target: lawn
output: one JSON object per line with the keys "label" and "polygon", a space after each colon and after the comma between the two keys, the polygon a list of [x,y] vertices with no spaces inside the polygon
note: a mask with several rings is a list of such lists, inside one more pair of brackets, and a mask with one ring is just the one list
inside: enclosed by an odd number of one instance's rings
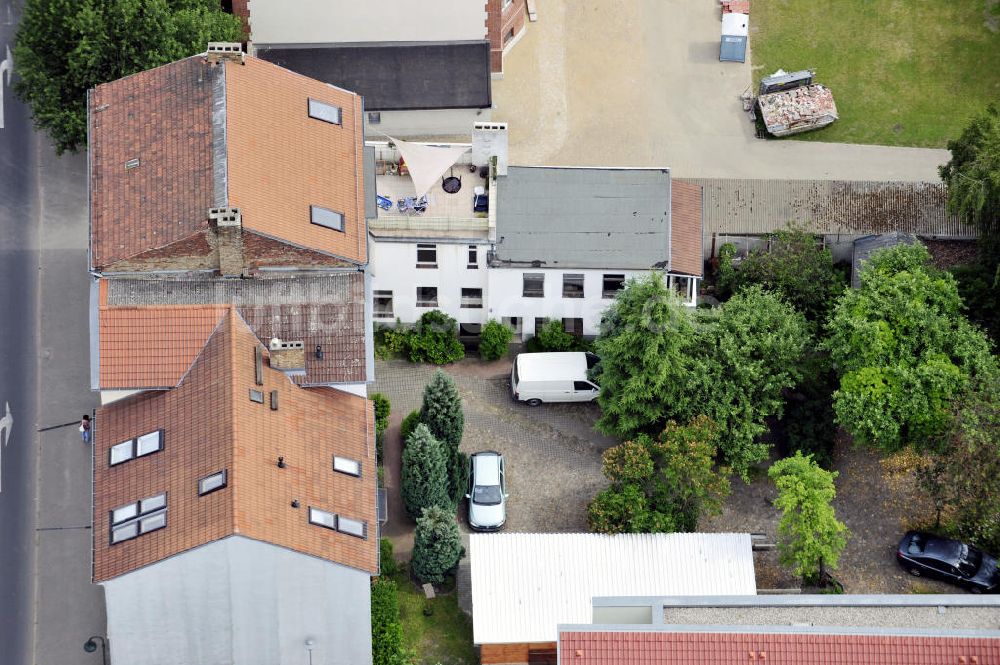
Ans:
{"label": "lawn", "polygon": [[956,137],[972,117],[992,101],[1000,102],[1000,0],[753,0],[751,12],[751,48],[755,82],[779,68],[789,71],[815,68],[817,81],[832,88],[841,118],[828,128],[795,137],[804,140],[944,148],[948,139]]}
{"label": "lawn", "polygon": [[[394,579],[399,587],[398,596],[404,635],[404,646],[416,654],[415,663],[422,665],[475,665],[479,662],[472,640],[472,621],[459,609],[455,592],[439,596],[432,600],[426,600],[420,588],[410,581],[405,572],[400,572]],[[424,607],[430,607],[433,612],[429,617],[424,614]]]}

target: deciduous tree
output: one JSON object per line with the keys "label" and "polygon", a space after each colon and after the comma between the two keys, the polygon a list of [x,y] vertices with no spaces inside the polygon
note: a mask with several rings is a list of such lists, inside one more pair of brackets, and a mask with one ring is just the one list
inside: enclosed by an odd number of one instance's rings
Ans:
{"label": "deciduous tree", "polygon": [[784,565],[791,566],[797,575],[808,581],[820,580],[827,568],[835,568],[849,536],[846,526],[836,519],[832,503],[836,493],[834,483],[837,473],[820,468],[810,455],[804,456],[797,452],[792,456],[775,462],[768,471],[769,478],[775,483],[779,494],[773,504],[783,512],[778,526],[780,562]]}
{"label": "deciduous tree", "polygon": [[59,153],[84,147],[87,139],[87,91],[94,86],[206,51],[208,41],[241,41],[244,37],[240,19],[223,12],[218,0],[26,0],[13,54],[18,78],[14,85],[17,95],[30,106],[35,125],[48,133]]}

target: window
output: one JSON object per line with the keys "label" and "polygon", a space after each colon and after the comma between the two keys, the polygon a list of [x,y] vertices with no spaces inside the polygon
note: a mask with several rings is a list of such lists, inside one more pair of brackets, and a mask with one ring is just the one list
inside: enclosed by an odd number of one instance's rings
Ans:
{"label": "window", "polygon": [[140,159],[136,158],[126,160],[125,165],[125,170],[131,170],[140,167]]}
{"label": "window", "polygon": [[112,545],[161,528],[166,527],[166,494],[164,493],[113,509],[110,514],[110,541]]}
{"label": "window", "polygon": [[417,244],[417,257],[416,268],[437,268],[436,245],[430,244]]}
{"label": "window", "polygon": [[309,117],[333,124],[341,125],[341,108],[313,99],[308,99],[308,113]]}
{"label": "window", "polygon": [[503,44],[505,45],[515,36],[515,32],[514,28],[511,28],[505,35],[503,40]]}
{"label": "window", "polygon": [[374,125],[380,124],[381,118],[380,112],[370,112],[366,115],[368,115],[368,120],[369,124]]}
{"label": "window", "polygon": [[581,337],[583,334],[583,318],[563,318],[562,320],[564,331],[577,337]]}
{"label": "window", "polygon": [[584,298],[584,274],[563,274],[563,298]]}
{"label": "window", "polygon": [[596,386],[587,381],[574,381],[574,390],[583,391],[588,391],[595,390]]}
{"label": "window", "polygon": [[331,529],[336,529],[336,514],[310,507],[309,510],[309,522],[312,524],[325,527]]}
{"label": "window", "polygon": [[624,274],[603,274],[602,298],[614,298],[619,291],[624,287],[625,278]]}
{"label": "window", "polygon": [[333,461],[333,469],[338,472],[357,477],[361,477],[361,462],[348,458],[338,456],[334,456]]}
{"label": "window", "polygon": [[342,213],[318,206],[310,205],[311,223],[317,225],[341,232],[344,232],[344,217]]}
{"label": "window", "polygon": [[539,298],[544,297],[544,274],[540,273],[523,273],[523,297],[535,297]]}
{"label": "window", "polygon": [[342,533],[361,538],[366,538],[366,524],[364,521],[337,516],[337,530]]}
{"label": "window", "polygon": [[249,389],[249,397],[250,401],[257,403],[264,404],[264,393],[261,391],[253,389]]}
{"label": "window", "polygon": [[393,292],[390,290],[375,290],[373,293],[373,314],[375,318],[393,318]]}
{"label": "window", "polygon": [[157,430],[112,446],[109,453],[109,465],[113,466],[135,458],[147,455],[163,449],[163,430]]}
{"label": "window", "polygon": [[502,10],[508,9],[506,8],[509,7],[513,0],[502,0]]}
{"label": "window", "polygon": [[416,287],[416,307],[438,307],[437,291],[437,287]]}
{"label": "window", "polygon": [[226,469],[206,477],[198,480],[198,495],[204,495],[225,487],[227,484],[227,474]]}
{"label": "window", "polygon": [[476,245],[469,245],[468,248],[468,258],[467,269],[478,269],[478,253]]}
{"label": "window", "polygon": [[483,308],[482,288],[461,288],[461,308]]}
{"label": "window", "polygon": [[544,326],[545,324],[549,322],[549,318],[544,318],[536,317],[534,320],[534,325],[535,335],[537,335]]}

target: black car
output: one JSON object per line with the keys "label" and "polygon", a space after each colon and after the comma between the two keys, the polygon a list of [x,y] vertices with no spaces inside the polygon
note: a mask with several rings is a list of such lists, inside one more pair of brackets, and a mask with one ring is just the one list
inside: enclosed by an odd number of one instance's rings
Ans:
{"label": "black car", "polygon": [[901,539],[896,555],[898,563],[912,575],[932,577],[963,587],[974,593],[997,593],[1000,589],[1000,577],[996,558],[964,543],[920,532],[910,531]]}

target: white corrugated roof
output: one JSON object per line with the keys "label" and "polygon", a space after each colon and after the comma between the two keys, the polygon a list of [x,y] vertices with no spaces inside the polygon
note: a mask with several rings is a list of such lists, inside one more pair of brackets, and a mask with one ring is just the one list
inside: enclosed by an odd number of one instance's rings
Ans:
{"label": "white corrugated roof", "polygon": [[699,533],[603,535],[597,534],[471,534],[469,549],[472,593],[474,642],[478,644],[556,642],[558,624],[591,624],[591,598],[595,596],[756,595],[756,587],[750,535],[746,534],[707,534]]}

